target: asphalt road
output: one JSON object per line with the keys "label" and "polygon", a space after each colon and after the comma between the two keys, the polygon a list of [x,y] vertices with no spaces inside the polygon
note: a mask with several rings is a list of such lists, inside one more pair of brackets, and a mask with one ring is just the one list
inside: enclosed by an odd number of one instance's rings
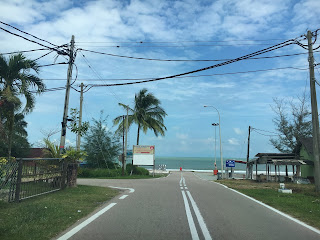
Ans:
{"label": "asphalt road", "polygon": [[320,239],[320,231],[310,229],[236,192],[216,183],[203,180],[189,172],[175,172],[164,178],[137,180],[125,180],[79,179],[78,184],[124,188],[120,195],[109,202],[83,221],[76,224],[61,234],[59,239],[75,239],[79,240],[88,239],[173,239],[255,239],[291,239]]}

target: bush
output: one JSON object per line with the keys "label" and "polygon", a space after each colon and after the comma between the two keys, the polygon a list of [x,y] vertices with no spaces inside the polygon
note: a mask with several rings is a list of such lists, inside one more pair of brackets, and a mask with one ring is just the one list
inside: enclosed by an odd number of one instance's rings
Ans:
{"label": "bush", "polygon": [[[122,168],[115,169],[97,168],[79,168],[78,171],[78,177],[87,178],[113,178],[122,176]],[[130,175],[132,169],[132,174],[135,175],[143,175],[148,176],[150,172],[146,169],[141,167],[133,166],[132,168],[132,164],[127,164],[125,175]]]}
{"label": "bush", "polygon": [[116,169],[104,169],[98,168],[94,169],[86,168],[79,168],[78,171],[78,177],[89,178],[97,178],[110,177],[114,177],[121,176],[122,171],[120,168]]}
{"label": "bush", "polygon": [[127,164],[126,167],[127,174],[131,174],[131,170],[132,172],[132,174],[135,175],[149,175],[149,171],[146,169],[141,167],[137,167],[137,166],[131,164]]}

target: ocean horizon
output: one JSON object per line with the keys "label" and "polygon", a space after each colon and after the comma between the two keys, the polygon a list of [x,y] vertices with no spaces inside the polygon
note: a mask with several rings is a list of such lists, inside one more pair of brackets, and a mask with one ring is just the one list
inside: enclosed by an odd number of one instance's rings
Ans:
{"label": "ocean horizon", "polygon": [[[166,165],[166,169],[180,169],[180,166],[182,169],[189,170],[213,170],[214,168],[214,162],[215,162],[214,158],[210,157],[157,157],[156,155],[155,160],[155,168],[158,169],[160,165]],[[223,158],[223,167],[225,168],[226,164],[226,160],[235,160],[246,161],[246,159],[242,158]],[[246,170],[246,164],[236,163],[235,168],[235,170]],[[217,157],[216,160],[217,168],[221,170],[221,162],[220,157]],[[263,168],[260,169],[263,170]]]}

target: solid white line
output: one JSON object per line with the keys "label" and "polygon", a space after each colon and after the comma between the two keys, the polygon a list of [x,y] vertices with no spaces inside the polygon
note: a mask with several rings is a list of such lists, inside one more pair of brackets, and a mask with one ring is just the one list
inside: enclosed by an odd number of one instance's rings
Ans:
{"label": "solid white line", "polygon": [[228,187],[224,185],[220,184],[221,185],[228,189],[237,193],[259,204],[281,215],[301,225],[318,234],[320,234],[320,230],[317,229],[311,226],[307,225],[307,224],[284,213],[268,205],[264,204],[264,203],[246,195],[242,193]]}
{"label": "solid white line", "polygon": [[188,221],[191,234],[193,240],[199,240],[199,238],[195,225],[191,212],[190,208],[186,195],[184,191],[181,191],[183,197],[187,219]]}
{"label": "solid white line", "polygon": [[130,193],[132,193],[136,191],[132,188],[128,188],[120,187],[108,186],[111,188],[119,189],[126,190],[130,190]]}
{"label": "solid white line", "polygon": [[183,185],[186,186],[185,179],[183,176]]}
{"label": "solid white line", "polygon": [[127,197],[129,196],[127,195],[123,195],[118,199],[122,200],[126,198]]}
{"label": "solid white line", "polygon": [[188,191],[187,190],[187,194],[190,200],[196,216],[198,220],[199,224],[205,238],[205,240],[212,240],[212,239],[206,225],[202,216],[197,205],[192,196],[190,192]]}
{"label": "solid white line", "polygon": [[65,234],[59,238],[57,239],[60,240],[66,240],[68,239],[83,228],[89,224],[100,216],[107,211],[117,204],[118,203],[112,203],[110,204],[95,214],[80,224]]}

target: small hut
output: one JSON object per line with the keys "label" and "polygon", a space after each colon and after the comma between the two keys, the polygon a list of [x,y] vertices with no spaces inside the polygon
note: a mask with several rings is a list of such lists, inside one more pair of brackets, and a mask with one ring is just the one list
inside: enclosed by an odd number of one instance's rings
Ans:
{"label": "small hut", "polygon": [[[256,180],[261,181],[265,180],[268,181],[292,181],[293,179],[289,177],[290,167],[292,170],[292,174],[293,178],[301,176],[301,166],[311,165],[313,161],[301,159],[298,155],[292,153],[259,153],[255,156],[256,158],[252,160],[248,163],[249,175],[252,180],[253,176],[253,171],[254,165],[256,168]],[[264,176],[258,174],[258,164],[265,165],[265,172],[266,172]],[[285,176],[281,176],[281,166],[285,166]],[[272,173],[273,169],[275,171]]]}

